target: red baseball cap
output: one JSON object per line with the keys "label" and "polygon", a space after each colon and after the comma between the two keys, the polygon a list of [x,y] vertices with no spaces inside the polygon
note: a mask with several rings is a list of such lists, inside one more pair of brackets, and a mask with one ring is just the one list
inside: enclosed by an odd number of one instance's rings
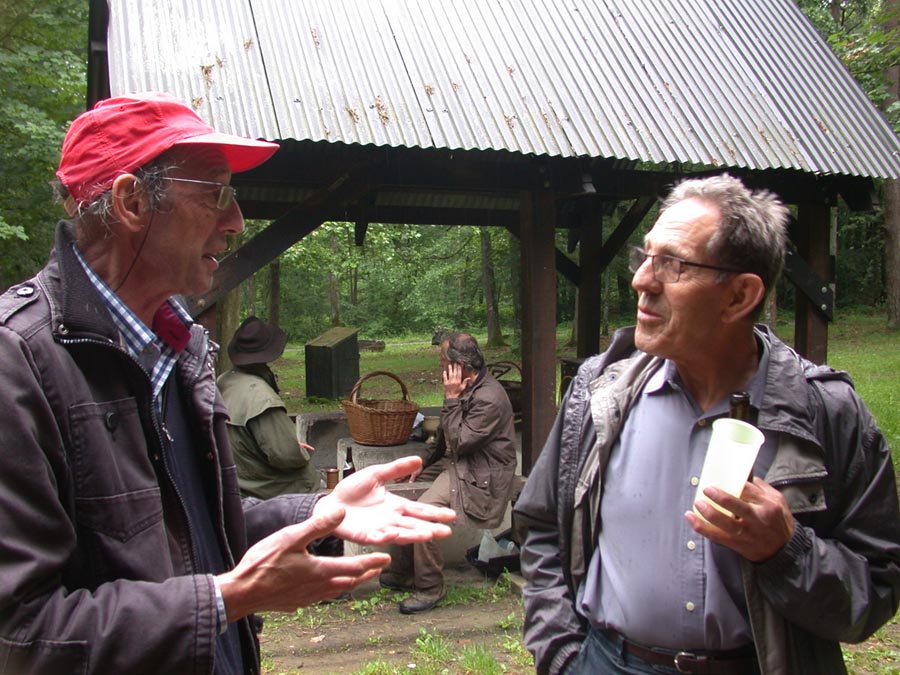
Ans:
{"label": "red baseball cap", "polygon": [[57,175],[77,205],[89,201],[111,187],[113,181],[120,175],[134,171],[174,146],[190,144],[217,147],[223,152],[232,172],[236,173],[250,169],[264,162],[279,148],[278,144],[218,132],[178,99],[166,93],[142,93],[103,100],[73,120],[64,140]]}

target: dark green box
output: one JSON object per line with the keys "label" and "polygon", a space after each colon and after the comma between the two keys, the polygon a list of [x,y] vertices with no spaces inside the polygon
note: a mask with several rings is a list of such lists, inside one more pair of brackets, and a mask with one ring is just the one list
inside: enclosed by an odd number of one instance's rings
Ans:
{"label": "dark green box", "polygon": [[351,327],[336,327],[305,344],[306,395],[330,399],[339,399],[348,396],[359,377],[359,352],[357,336],[359,329]]}

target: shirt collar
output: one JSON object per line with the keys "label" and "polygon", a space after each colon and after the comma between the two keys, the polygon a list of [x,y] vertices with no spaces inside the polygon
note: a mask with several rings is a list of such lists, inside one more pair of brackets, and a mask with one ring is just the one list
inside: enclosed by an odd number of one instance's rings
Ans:
{"label": "shirt collar", "polygon": [[[763,398],[765,387],[765,375],[767,371],[770,355],[769,345],[754,328],[754,334],[759,350],[759,363],[756,371],[747,384],[745,389],[750,396],[751,406],[758,410]],[[663,364],[647,381],[644,390],[647,394],[660,394],[669,391],[682,389],[681,380],[674,362],[666,359]],[[720,406],[716,405],[712,410],[718,410]],[[727,400],[725,404],[727,411]]]}
{"label": "shirt collar", "polygon": [[126,347],[132,354],[139,355],[156,340],[160,340],[177,353],[184,349],[190,337],[190,327],[193,322],[186,310],[173,298],[169,298],[160,308],[154,317],[153,326],[156,332],[148,327],[97,274],[83,256],[74,243],[72,248],[87,276],[102,298],[114,322],[119,330]]}

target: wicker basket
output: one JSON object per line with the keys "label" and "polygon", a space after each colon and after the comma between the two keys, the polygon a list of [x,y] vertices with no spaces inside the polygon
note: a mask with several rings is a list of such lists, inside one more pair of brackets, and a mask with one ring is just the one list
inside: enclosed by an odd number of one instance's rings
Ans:
{"label": "wicker basket", "polygon": [[[418,404],[409,400],[406,386],[397,376],[387,371],[373,371],[359,379],[355,384],[348,399],[341,401],[346,414],[351,437],[358,443],[375,446],[400,445],[408,441],[419,408]],[[394,379],[401,386],[402,400],[363,399],[358,397],[362,383],[375,376],[386,376]]]}

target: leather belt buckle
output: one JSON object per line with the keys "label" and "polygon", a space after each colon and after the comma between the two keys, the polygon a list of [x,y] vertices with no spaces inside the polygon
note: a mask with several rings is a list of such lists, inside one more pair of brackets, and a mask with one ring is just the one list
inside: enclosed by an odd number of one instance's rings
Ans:
{"label": "leather belt buckle", "polygon": [[679,673],[690,674],[698,673],[692,666],[703,664],[708,661],[708,657],[700,656],[690,652],[680,651],[674,656],[674,666]]}

